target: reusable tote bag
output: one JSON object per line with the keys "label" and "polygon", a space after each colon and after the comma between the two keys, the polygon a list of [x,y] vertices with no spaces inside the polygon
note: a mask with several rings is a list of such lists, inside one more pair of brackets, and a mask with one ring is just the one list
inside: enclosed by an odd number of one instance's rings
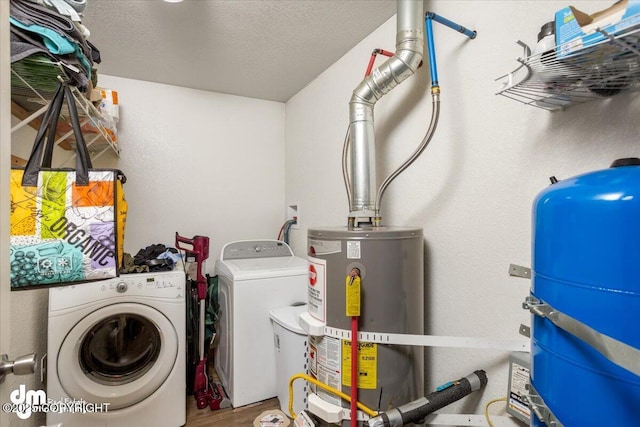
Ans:
{"label": "reusable tote bag", "polygon": [[[10,242],[11,290],[68,284],[117,277],[122,262],[124,231],[127,209],[122,186],[126,179],[122,172],[112,169],[93,169],[81,131],[74,99],[67,84],[60,82],[44,117],[25,168],[12,168],[10,184],[11,209],[10,220]],[[51,168],[51,160],[54,146],[55,132],[65,96],[76,141],[76,168]]]}

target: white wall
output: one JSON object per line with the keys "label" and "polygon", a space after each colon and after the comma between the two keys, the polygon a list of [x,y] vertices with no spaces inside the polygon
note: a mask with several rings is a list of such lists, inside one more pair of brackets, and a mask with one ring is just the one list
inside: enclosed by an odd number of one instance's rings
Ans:
{"label": "white wall", "polygon": [[184,236],[205,235],[211,238],[211,252],[207,268],[211,272],[222,245],[232,240],[256,238],[275,238],[284,219],[284,105],[280,103],[100,75],[99,85],[118,90],[120,106],[119,138],[122,142],[121,158],[114,165],[124,171],[127,177],[125,192],[129,206],[125,243],[125,249],[134,255],[141,248],[153,243],[174,244],[175,231]]}
{"label": "white wall", "polygon": [[[551,113],[495,95],[500,86],[493,80],[518,66],[522,50],[514,42],[517,38],[534,45],[541,26],[552,19],[555,11],[567,5],[565,1],[426,1],[424,7],[479,32],[473,41],[441,25],[434,24],[436,49],[442,104],[439,128],[423,155],[388,188],[381,208],[385,225],[407,225],[423,227],[426,241],[425,308],[427,334],[517,339],[519,324],[529,324],[529,316],[520,306],[528,292],[529,282],[508,276],[509,263],[530,266],[531,207],[534,196],[549,184],[548,178],[553,175],[561,179],[608,166],[615,158],[639,156],[637,138],[640,128],[636,115],[640,104],[637,94],[625,94]],[[395,17],[380,27],[286,104],[286,202],[299,201],[303,213],[301,229],[291,235],[297,255],[306,255],[306,230],[310,227],[346,225],[348,210],[341,172],[341,150],[348,119],[348,100],[362,78],[373,48],[395,49]],[[377,103],[375,113],[379,182],[400,164],[417,146],[427,128],[432,110],[427,63],[420,71]],[[479,369],[486,369],[490,382],[484,393],[454,405],[446,410],[480,413],[488,400],[506,395],[507,353],[501,351],[446,349],[429,349],[426,358],[426,390]],[[592,13],[608,6],[610,2],[574,1],[572,5]]]}

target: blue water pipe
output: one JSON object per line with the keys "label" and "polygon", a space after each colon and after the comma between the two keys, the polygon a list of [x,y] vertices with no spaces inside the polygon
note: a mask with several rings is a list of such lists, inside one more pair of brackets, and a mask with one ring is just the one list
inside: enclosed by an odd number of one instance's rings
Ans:
{"label": "blue water pipe", "polygon": [[436,14],[433,12],[426,12],[425,17],[425,23],[427,38],[427,47],[430,67],[430,71],[432,84],[432,88],[439,86],[435,53],[435,47],[433,34],[432,21],[435,21],[444,25],[465,35],[471,39],[475,38],[478,32],[470,30],[465,27]]}
{"label": "blue water pipe", "polygon": [[[433,32],[432,23],[433,20],[464,34],[471,39],[476,38],[476,33],[437,15],[432,12],[425,13],[425,21],[427,40],[427,47],[430,66],[431,80],[431,91],[433,106],[431,120],[426,134],[418,147],[405,162],[386,178],[379,187],[374,209],[377,215],[379,214],[382,198],[386,189],[390,183],[419,157],[431,140],[435,132],[438,121],[440,109],[440,89],[438,81]],[[346,157],[343,153],[343,174],[346,169],[345,162]],[[346,183],[348,194],[349,196],[349,185]],[[346,141],[344,147],[348,147]],[[345,152],[346,148],[342,151]]]}

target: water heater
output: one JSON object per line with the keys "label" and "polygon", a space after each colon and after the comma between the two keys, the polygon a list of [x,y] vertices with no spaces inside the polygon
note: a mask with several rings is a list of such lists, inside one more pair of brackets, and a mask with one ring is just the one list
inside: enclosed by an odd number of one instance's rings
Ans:
{"label": "water heater", "polygon": [[[422,228],[383,226],[381,211],[382,197],[389,184],[418,158],[433,136],[439,117],[440,89],[437,79],[431,21],[436,20],[474,39],[476,33],[431,13],[425,15],[422,1],[398,0],[396,51],[390,58],[371,72],[376,49],[364,78],[354,90],[349,103],[349,124],[343,148],[342,166],[349,207],[347,228],[311,228],[308,232],[309,278],[308,293],[308,312],[301,316],[301,323],[308,335],[308,367],[314,392],[308,396],[307,403],[310,411],[326,423],[355,427],[371,417],[376,418],[383,412],[414,401],[423,395],[424,369],[423,347],[380,343],[371,337],[383,339],[384,334],[399,334],[422,335],[424,331],[424,245]],[[428,46],[432,85],[431,90],[433,110],[428,129],[417,149],[393,172],[378,185],[376,172],[374,106],[377,101],[416,72],[422,63],[425,40],[424,31],[430,34]],[[355,402],[362,404],[358,412]]]}
{"label": "water heater", "polygon": [[[314,320],[323,325],[330,334],[309,336],[309,372],[320,381],[349,394],[350,378],[349,374],[350,340],[341,338],[350,332],[350,318],[346,314],[346,301],[345,280],[353,269],[358,269],[361,277],[361,310],[358,329],[363,333],[422,334],[424,326],[423,252],[423,229],[404,227],[378,227],[356,230],[345,228],[311,228],[308,232],[308,248],[310,275],[308,301],[308,313]],[[411,401],[423,395],[423,347],[362,343],[359,347],[358,380],[358,400],[370,408],[383,411]],[[316,394],[331,405],[348,407],[347,403],[318,388]],[[346,421],[342,424],[347,427],[350,422]]]}

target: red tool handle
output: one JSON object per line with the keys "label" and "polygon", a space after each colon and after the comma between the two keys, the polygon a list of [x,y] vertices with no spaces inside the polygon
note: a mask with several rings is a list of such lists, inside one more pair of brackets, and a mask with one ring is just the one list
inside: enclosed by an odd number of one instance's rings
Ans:
{"label": "red tool handle", "polygon": [[[202,300],[206,298],[207,288],[208,286],[206,278],[203,274],[203,263],[209,256],[209,237],[196,235],[191,239],[181,236],[176,232],[175,238],[176,244],[176,248],[184,251],[195,256],[195,260],[197,268],[196,279],[199,299]],[[181,244],[189,245],[188,248]]]}

